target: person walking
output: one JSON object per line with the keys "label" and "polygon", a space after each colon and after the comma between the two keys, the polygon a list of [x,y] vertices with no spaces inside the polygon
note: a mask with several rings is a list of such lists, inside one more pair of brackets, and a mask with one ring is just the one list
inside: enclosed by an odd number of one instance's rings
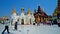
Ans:
{"label": "person walking", "polygon": [[17,30],[17,22],[15,22],[15,30]]}
{"label": "person walking", "polygon": [[8,20],[10,19],[6,19],[5,24],[4,22],[5,28],[2,33],[3,34],[4,34],[4,33],[7,29],[8,34],[10,33],[9,30],[9,21]]}

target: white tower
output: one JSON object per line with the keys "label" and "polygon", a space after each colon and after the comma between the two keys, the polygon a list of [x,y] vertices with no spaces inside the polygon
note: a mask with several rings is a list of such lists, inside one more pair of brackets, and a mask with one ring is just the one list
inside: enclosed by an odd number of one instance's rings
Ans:
{"label": "white tower", "polygon": [[30,8],[28,8],[28,11],[26,16],[26,20],[27,24],[31,24],[31,15]]}
{"label": "white tower", "polygon": [[13,25],[17,20],[16,8],[14,8],[12,12],[11,19]]}
{"label": "white tower", "polygon": [[21,16],[20,14],[21,24],[26,24],[26,17],[24,13],[24,8],[23,6],[21,10],[22,10]]}

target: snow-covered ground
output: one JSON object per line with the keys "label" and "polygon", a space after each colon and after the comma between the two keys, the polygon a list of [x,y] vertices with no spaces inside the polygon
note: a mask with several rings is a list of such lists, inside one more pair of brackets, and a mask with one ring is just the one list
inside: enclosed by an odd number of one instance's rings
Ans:
{"label": "snow-covered ground", "polygon": [[[40,26],[32,25],[18,25],[18,30],[16,30],[18,31],[14,30],[14,26],[11,26],[10,24],[9,29],[11,30],[9,30],[11,34],[60,34],[60,27],[59,27],[56,25],[51,26],[47,25],[43,25],[41,24]],[[0,34],[1,34],[4,29],[4,27],[1,23],[0,25]],[[4,33],[7,34],[7,32]]]}

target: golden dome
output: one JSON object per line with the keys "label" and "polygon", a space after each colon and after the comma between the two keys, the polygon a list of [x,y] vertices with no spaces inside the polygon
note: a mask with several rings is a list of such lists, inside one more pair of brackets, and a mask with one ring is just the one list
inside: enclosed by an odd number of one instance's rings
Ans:
{"label": "golden dome", "polygon": [[14,8],[12,12],[12,14],[16,13],[16,8]]}
{"label": "golden dome", "polygon": [[28,13],[26,14],[31,14],[30,9],[29,7],[28,9]]}

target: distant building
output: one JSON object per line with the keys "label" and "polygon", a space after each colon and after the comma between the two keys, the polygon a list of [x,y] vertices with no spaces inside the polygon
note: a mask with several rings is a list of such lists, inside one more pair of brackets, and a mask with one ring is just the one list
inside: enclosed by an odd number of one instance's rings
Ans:
{"label": "distant building", "polygon": [[23,6],[21,10],[23,12],[19,15],[17,15],[16,8],[14,8],[14,10],[12,12],[11,19],[11,23],[14,24],[17,20],[18,24],[27,24],[40,23],[46,23],[46,20],[47,22],[50,18],[44,11],[44,7],[42,10],[38,4],[38,8],[37,12],[35,8],[34,12],[33,14],[30,10],[30,8],[28,8],[28,11],[26,15],[24,11],[25,10]]}
{"label": "distant building", "polygon": [[44,9],[41,9],[39,5],[38,7],[38,8],[37,12],[35,8],[34,12],[35,22],[38,23],[46,22],[49,18],[47,14],[44,12]]}
{"label": "distant building", "polygon": [[0,20],[3,20],[10,19],[6,16],[2,17],[0,17]]}
{"label": "distant building", "polygon": [[33,24],[34,20],[35,22],[34,15],[32,13],[31,15],[30,8],[28,8],[28,11],[26,15],[25,15],[24,11],[24,7],[22,7],[21,11],[22,11],[21,15],[17,15],[15,7],[14,9],[11,16],[11,23],[14,24],[16,22],[18,22],[18,24]]}
{"label": "distant building", "polygon": [[53,14],[53,17],[58,18],[60,17],[60,0],[58,0],[58,4]]}
{"label": "distant building", "polygon": [[0,23],[5,23],[3,22],[7,19],[10,19],[6,16],[2,17],[0,17]]}

